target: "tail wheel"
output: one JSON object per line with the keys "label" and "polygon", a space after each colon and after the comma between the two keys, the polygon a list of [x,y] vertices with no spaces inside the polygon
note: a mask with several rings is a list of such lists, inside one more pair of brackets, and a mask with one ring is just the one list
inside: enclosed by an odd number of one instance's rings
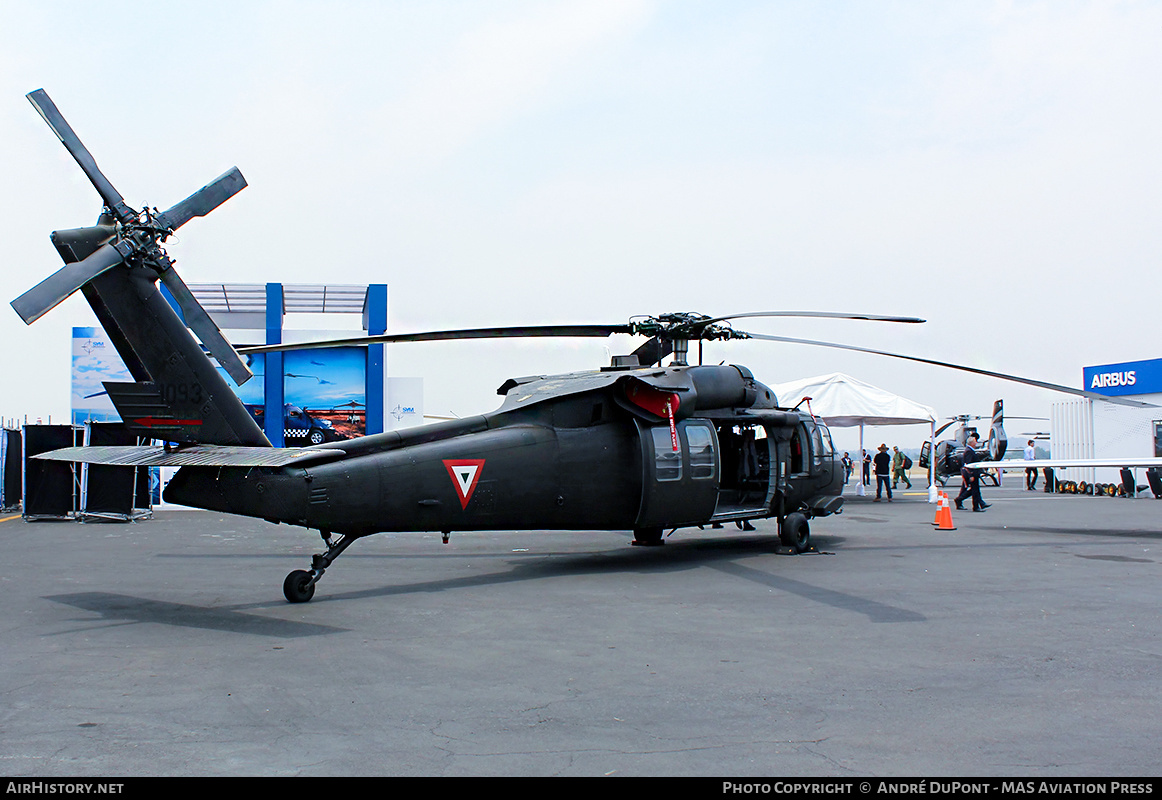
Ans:
{"label": "tail wheel", "polygon": [[783,545],[792,549],[797,553],[802,553],[808,550],[810,546],[810,534],[808,518],[803,514],[795,512],[785,518],[780,528],[780,540]]}
{"label": "tail wheel", "polygon": [[312,573],[304,570],[295,570],[288,574],[283,584],[284,595],[288,602],[295,603],[304,603],[312,599],[315,589]]}

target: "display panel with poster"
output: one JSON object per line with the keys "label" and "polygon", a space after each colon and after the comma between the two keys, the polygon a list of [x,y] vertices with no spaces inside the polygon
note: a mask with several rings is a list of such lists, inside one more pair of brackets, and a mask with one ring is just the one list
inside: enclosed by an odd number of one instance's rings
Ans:
{"label": "display panel with poster", "polygon": [[43,460],[34,458],[38,454],[83,444],[83,431],[70,425],[25,425],[23,431],[23,515],[26,520],[55,519],[65,519],[73,516],[77,507],[77,465],[68,462]]}
{"label": "display panel with poster", "polygon": [[[365,349],[358,347],[337,347],[285,352],[282,357],[284,413],[283,430],[285,446],[297,446],[349,439],[367,435],[366,407],[367,403],[366,389],[367,375]],[[262,354],[247,356],[248,365],[255,377],[242,386],[235,384],[223,370],[223,375],[256,420],[265,429],[265,399],[264,395],[267,361]]]}
{"label": "display panel with poster", "polygon": [[2,429],[0,433],[0,509],[7,511],[18,508],[22,501],[22,464],[23,440],[22,431],[17,429]]}
{"label": "display panel with poster", "polygon": [[[287,444],[320,443],[314,439],[321,431],[327,442],[355,438],[366,434],[366,355],[364,348],[340,347],[311,350],[291,351],[284,353],[284,396],[287,412],[284,425]],[[302,412],[298,417],[294,413],[296,408]]]}
{"label": "display panel with poster", "polygon": [[103,382],[133,382],[132,377],[102,327],[73,327],[72,332],[71,405],[71,424],[82,425],[87,422],[121,421],[119,416],[103,386]]}

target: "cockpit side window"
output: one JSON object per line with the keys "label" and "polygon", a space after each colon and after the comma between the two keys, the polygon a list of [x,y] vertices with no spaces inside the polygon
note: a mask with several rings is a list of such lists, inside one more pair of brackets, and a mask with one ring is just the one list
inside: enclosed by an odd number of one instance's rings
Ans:
{"label": "cockpit side window", "polygon": [[682,475],[682,464],[681,451],[674,451],[670,429],[665,426],[659,426],[651,429],[655,458],[655,466],[656,480],[661,481],[681,480]]}
{"label": "cockpit side window", "polygon": [[691,478],[696,480],[701,479],[712,479],[716,477],[715,470],[715,458],[713,432],[709,426],[703,425],[688,425],[685,429],[689,450]]}
{"label": "cockpit side window", "polygon": [[790,472],[793,474],[806,472],[809,446],[809,439],[805,424],[800,423],[796,428],[790,442]]}
{"label": "cockpit side window", "polygon": [[813,457],[815,464],[819,465],[825,460],[834,458],[834,449],[831,437],[828,429],[821,423],[817,423],[812,433]]}

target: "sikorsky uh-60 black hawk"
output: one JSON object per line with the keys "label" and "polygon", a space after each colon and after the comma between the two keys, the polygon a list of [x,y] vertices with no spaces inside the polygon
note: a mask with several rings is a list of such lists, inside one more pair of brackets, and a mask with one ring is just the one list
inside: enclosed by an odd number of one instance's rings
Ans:
{"label": "sikorsky uh-60 black hawk", "polygon": [[[310,447],[275,449],[187,328],[239,385],[252,376],[240,355],[280,346],[233,349],[178,276],[161,244],[186,221],[209,213],[247,185],[237,167],[165,212],[130,209],[43,90],[27,95],[93,183],[105,204],[96,226],[54,232],[51,238],[66,266],[11,303],[28,324],[80,289],[134,378],[134,382],[104,384],[126,427],[167,443],[159,446],[67,448],[38,457],[110,465],[181,467],[165,490],[166,501],[319,530],[326,546],[307,570],[294,570],[284,581],[284,594],[291,603],[308,601],[325,570],[353,541],[378,532],[401,531],[471,531],[505,529],[630,530],[637,545],[661,545],[666,530],[775,517],[783,544],[799,553],[809,548],[809,520],[841,511],[842,473],[826,426],[806,410],[781,408],[775,395],[743,366],[687,364],[689,342],[750,337],[850,349],[929,363],[1076,393],[1082,391],[958,365],[844,345],[738,331],[729,322],[740,317],[805,316],[921,323],[917,318],[819,312],[761,312],[724,317],[678,314],[639,318],[624,324],[494,328],[400,334],[316,343],[312,346],[532,336],[607,336],[620,332],[648,337],[636,351],[597,371],[513,379],[500,386],[501,408],[483,415]],[[161,280],[182,310],[183,321],[157,289]]]}

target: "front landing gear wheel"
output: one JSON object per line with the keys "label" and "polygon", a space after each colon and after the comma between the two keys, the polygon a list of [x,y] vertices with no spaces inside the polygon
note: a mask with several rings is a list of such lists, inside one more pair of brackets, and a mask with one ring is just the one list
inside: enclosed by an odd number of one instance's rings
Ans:
{"label": "front landing gear wheel", "polygon": [[284,595],[288,602],[295,603],[303,603],[311,600],[315,591],[315,583],[311,572],[300,570],[295,570],[288,574],[283,585]]}
{"label": "front landing gear wheel", "polygon": [[810,540],[809,521],[804,514],[795,512],[785,518],[780,529],[780,540],[783,545],[791,549],[796,553],[806,552],[810,547]]}

